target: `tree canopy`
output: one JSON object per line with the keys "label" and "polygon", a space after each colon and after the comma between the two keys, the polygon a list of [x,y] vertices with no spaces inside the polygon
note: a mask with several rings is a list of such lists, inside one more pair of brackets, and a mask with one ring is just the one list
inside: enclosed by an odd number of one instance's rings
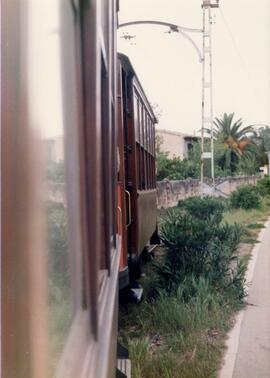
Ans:
{"label": "tree canopy", "polygon": [[254,129],[250,126],[243,127],[243,123],[241,118],[234,122],[234,113],[229,114],[225,113],[222,118],[216,118],[214,122],[215,129],[214,131],[214,135],[216,142],[222,145],[224,150],[220,151],[220,155],[218,158],[218,165],[223,169],[227,169],[233,174],[237,169],[238,164],[241,159],[249,159],[253,157],[257,152],[257,146],[252,139],[252,136],[254,136]]}

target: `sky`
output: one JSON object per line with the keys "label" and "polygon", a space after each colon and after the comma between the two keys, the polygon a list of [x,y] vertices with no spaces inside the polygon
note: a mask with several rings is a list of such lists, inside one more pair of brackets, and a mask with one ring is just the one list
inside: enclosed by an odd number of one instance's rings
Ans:
{"label": "sky", "polygon": [[43,2],[35,0],[28,0],[27,29],[27,54],[29,62],[27,79],[29,83],[29,97],[32,125],[37,130],[43,138],[47,138],[63,134],[62,88],[60,67],[61,63],[60,48],[60,32],[61,28],[59,11],[60,7],[60,0],[47,0]]}
{"label": "sky", "polygon": [[[234,112],[237,119],[242,117],[244,125],[255,124],[270,124],[270,0],[220,0],[220,9],[212,10],[214,23],[212,27],[213,35],[213,93],[214,117],[221,117],[224,112],[230,113]],[[201,105],[202,69],[196,52],[193,46],[178,33],[167,34],[168,29],[160,26],[146,25],[124,27],[118,30],[118,50],[128,55],[135,69],[150,102],[157,105],[162,114],[159,120],[159,128],[194,134],[201,128]],[[202,28],[202,17],[201,0],[120,0],[119,23],[137,20],[153,20],[164,21],[191,28]],[[201,34],[190,34],[201,49],[202,43]],[[136,37],[129,40],[123,38],[124,32]]]}

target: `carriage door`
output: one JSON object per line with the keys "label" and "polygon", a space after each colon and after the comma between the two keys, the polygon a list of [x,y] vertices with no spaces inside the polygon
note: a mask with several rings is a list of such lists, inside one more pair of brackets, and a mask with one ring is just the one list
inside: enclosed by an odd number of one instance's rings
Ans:
{"label": "carriage door", "polygon": [[122,92],[124,135],[124,148],[125,170],[125,191],[126,197],[127,239],[129,256],[131,261],[137,259],[138,249],[138,236],[137,229],[138,231],[137,220],[137,181],[136,176],[135,145],[134,123],[133,116],[132,87],[131,87],[132,83],[126,71],[122,69]]}

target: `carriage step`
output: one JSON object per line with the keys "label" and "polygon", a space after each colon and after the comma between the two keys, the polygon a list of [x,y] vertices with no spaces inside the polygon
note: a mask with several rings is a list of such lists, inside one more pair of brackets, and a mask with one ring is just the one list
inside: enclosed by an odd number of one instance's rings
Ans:
{"label": "carriage step", "polygon": [[117,362],[117,367],[116,378],[131,378],[131,363],[130,359],[118,359]]}
{"label": "carriage step", "polygon": [[116,378],[131,378],[131,362],[129,358],[129,353],[127,348],[122,345],[118,342],[117,345],[117,365]]}
{"label": "carriage step", "polygon": [[141,302],[143,294],[143,289],[140,285],[135,282],[132,283],[132,284],[125,288],[120,290],[119,293],[119,300],[120,304],[133,303],[137,303]]}
{"label": "carriage step", "polygon": [[142,301],[143,292],[143,288],[139,287],[137,288],[131,288],[131,290],[134,294],[135,298],[136,296],[137,302],[138,303]]}

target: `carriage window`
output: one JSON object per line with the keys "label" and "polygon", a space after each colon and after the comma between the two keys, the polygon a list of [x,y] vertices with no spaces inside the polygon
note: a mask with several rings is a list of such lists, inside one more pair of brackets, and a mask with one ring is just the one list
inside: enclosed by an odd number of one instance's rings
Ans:
{"label": "carriage window", "polygon": [[135,129],[135,133],[136,141],[140,142],[140,134],[139,125],[140,127],[138,116],[138,100],[136,94],[134,97],[134,119]]}
{"label": "carriage window", "polygon": [[142,146],[144,146],[144,115],[143,106],[140,102],[140,131],[141,129],[140,136],[140,141]]}
{"label": "carriage window", "polygon": [[102,235],[104,235],[104,243],[102,243],[102,249],[100,259],[100,267],[103,271],[100,275],[102,281],[106,274],[103,270],[108,269],[110,262],[110,252],[113,240],[112,229],[112,210],[113,206],[112,203],[112,185],[113,173],[111,149],[112,135],[111,122],[112,115],[110,115],[111,107],[109,100],[110,95],[109,90],[109,76],[105,64],[103,54],[101,54],[101,63],[102,67],[101,78],[101,119],[102,147],[101,145],[102,153],[102,177],[101,192],[103,201],[102,202]]}
{"label": "carriage window", "polygon": [[144,145],[146,152],[147,150],[147,145],[148,137],[147,122],[148,122],[147,118],[147,114],[145,110],[145,107],[144,109]]}
{"label": "carriage window", "polygon": [[152,122],[151,124],[151,131],[152,135],[151,142],[151,152],[154,157],[155,154],[155,137],[154,126]]}
{"label": "carriage window", "polygon": [[147,137],[148,135],[147,140],[147,148],[149,153],[151,152],[150,147],[151,136],[150,123],[150,118],[148,115],[147,120],[148,120],[147,125],[147,132],[148,130]]}
{"label": "carriage window", "polygon": [[143,106],[143,112],[142,110],[143,116],[143,144],[146,151],[147,148],[147,121],[145,109]]}
{"label": "carriage window", "polygon": [[154,142],[153,138],[154,140],[153,127],[152,120],[150,120],[150,132],[151,136],[150,143],[150,152],[152,156],[153,154],[153,148]]}
{"label": "carriage window", "polygon": [[[47,287],[47,334],[48,376],[54,376],[66,343],[70,329],[73,316],[73,309],[71,283],[71,268],[69,230],[69,213],[67,197],[67,159],[64,146],[66,135],[62,93],[63,86],[61,73],[60,18],[59,13],[60,1],[50,0],[39,6],[42,3],[31,0],[29,7],[28,51],[29,69],[29,101],[31,105],[31,120],[41,138],[44,152],[41,167],[41,172],[44,182],[43,205],[43,213],[45,228]],[[74,79],[75,71],[69,73],[71,84]],[[74,48],[71,41],[69,49]]]}

